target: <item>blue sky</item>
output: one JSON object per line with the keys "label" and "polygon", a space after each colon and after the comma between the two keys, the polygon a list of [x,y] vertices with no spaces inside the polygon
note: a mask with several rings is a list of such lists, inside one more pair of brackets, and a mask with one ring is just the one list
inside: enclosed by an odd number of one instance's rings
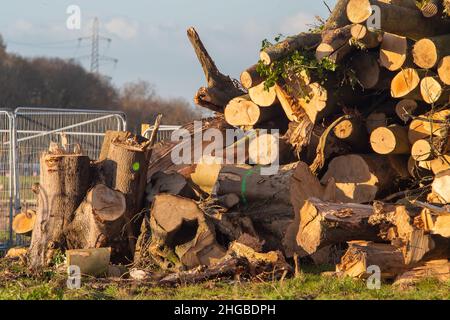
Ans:
{"label": "blue sky", "polygon": [[[126,82],[139,79],[147,80],[155,85],[160,95],[168,97],[183,97],[191,101],[195,91],[206,82],[186,35],[186,31],[189,26],[195,26],[207,48],[221,70],[237,79],[241,71],[258,60],[258,51],[262,39],[272,39],[279,33],[287,35],[307,30],[307,25],[315,22],[315,16],[327,17],[328,11],[322,1],[312,0],[272,0],[268,1],[252,0],[131,0],[127,1],[87,0],[14,0],[2,5],[0,11],[0,31],[8,45],[8,51],[15,52],[25,56],[55,56],[66,58],[85,56],[90,54],[90,43],[86,41],[78,44],[77,38],[89,35],[94,16],[99,18],[101,34],[113,40],[109,47],[105,42],[101,46],[101,53],[119,59],[117,66],[111,63],[101,65],[101,72],[111,77],[114,84],[119,86]],[[66,12],[68,5],[78,5],[81,10],[81,30],[70,30],[65,26],[68,16]],[[89,67],[89,59],[79,60],[84,66]],[[327,0],[328,5],[332,7],[337,0]]]}

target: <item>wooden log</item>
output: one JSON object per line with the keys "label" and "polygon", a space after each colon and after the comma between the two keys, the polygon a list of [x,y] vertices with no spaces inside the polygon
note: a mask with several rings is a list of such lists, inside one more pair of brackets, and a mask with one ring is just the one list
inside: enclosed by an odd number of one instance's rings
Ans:
{"label": "wooden log", "polygon": [[367,144],[368,136],[366,129],[360,119],[353,119],[349,120],[344,120],[336,126],[333,130],[334,134],[339,139],[350,145],[355,150],[362,150],[366,149]]}
{"label": "wooden log", "polygon": [[371,266],[378,266],[381,270],[381,275],[382,279],[392,279],[403,272],[407,269],[401,250],[389,244],[383,244],[365,241],[349,241],[349,248],[341,260],[340,264],[336,266],[336,271],[344,276],[366,279],[373,274],[367,269]]}
{"label": "wooden log", "polygon": [[285,89],[278,85],[275,85],[275,89],[277,94],[277,97],[288,119],[291,121],[297,122],[301,122],[300,120],[305,113],[305,112],[300,105],[297,100],[290,96]]}
{"label": "wooden log", "polygon": [[334,180],[329,181],[327,187],[321,185],[318,179],[310,170],[307,164],[302,162],[299,162],[294,172],[290,182],[290,197],[295,216],[293,221],[288,227],[284,236],[283,242],[286,255],[291,258],[295,253],[301,256],[305,255],[304,250],[300,247],[299,240],[301,234],[299,233],[300,227],[300,210],[304,205],[306,200],[310,198],[317,198],[326,201],[334,201],[335,195],[335,189]]}
{"label": "wooden log", "polygon": [[264,64],[269,65],[276,61],[281,59],[298,50],[309,50],[316,47],[320,43],[321,39],[321,35],[317,33],[301,33],[297,35],[290,37],[279,43],[272,46],[261,51],[260,55],[260,59]]}
{"label": "wooden log", "polygon": [[321,201],[311,197],[300,210],[300,218],[299,243],[301,248],[305,250],[307,254],[311,254],[328,245],[342,243],[356,239],[363,239],[372,241],[379,240],[378,233],[378,229],[368,223],[369,218],[373,213],[373,207],[371,206],[356,204],[340,204]]}
{"label": "wooden log", "polygon": [[397,115],[400,119],[406,123],[407,122],[414,116],[417,115],[417,110],[419,109],[419,105],[416,100],[408,99],[401,99],[396,105],[395,110]]}
{"label": "wooden log", "polygon": [[380,155],[347,155],[334,158],[329,165],[327,171],[322,179],[322,183],[326,183],[329,179],[334,178],[336,185],[336,200],[346,203],[367,203],[376,199],[378,195],[385,193],[393,187],[393,181],[394,177],[407,177],[406,167],[405,162],[402,157],[396,156],[385,157]]}
{"label": "wooden log", "polygon": [[446,170],[441,172],[436,175],[433,183],[432,186],[433,193],[437,195],[441,201],[441,202],[445,204],[449,204],[450,202],[450,170]]}
{"label": "wooden log", "polygon": [[437,36],[428,38],[424,38],[416,42],[412,50],[412,54],[414,59],[414,63],[421,68],[426,69],[431,69],[435,67],[444,56],[450,55],[450,50],[449,46],[450,42],[450,33],[445,35]]}
{"label": "wooden log", "polygon": [[443,7],[443,0],[431,0],[421,3],[423,4],[419,7],[422,13],[425,18],[430,18],[434,17],[439,14],[438,13],[442,11]]}
{"label": "wooden log", "polygon": [[111,145],[111,142],[116,139],[126,140],[127,139],[131,136],[131,132],[121,131],[112,131],[108,130],[105,134],[102,145],[99,157],[97,161],[98,162],[100,162],[106,159]]}
{"label": "wooden log", "polygon": [[108,273],[108,268],[110,261],[111,248],[93,248],[89,249],[67,250],[66,255],[67,267],[76,266],[80,268],[80,274],[82,275],[95,277],[106,276]]}
{"label": "wooden log", "polygon": [[414,119],[410,124],[408,134],[408,138],[411,144],[412,145],[419,140],[426,138],[432,135],[431,131],[426,129],[425,126],[426,121],[419,119],[423,117],[421,117]]}
{"label": "wooden log", "polygon": [[338,0],[330,14],[330,15],[326,22],[324,26],[324,30],[337,29],[345,26],[350,24],[350,22],[347,17],[346,10],[349,0]]}
{"label": "wooden log", "polygon": [[404,7],[416,10],[418,9],[417,4],[415,0],[380,0],[380,2],[381,2],[393,5]]}
{"label": "wooden log", "polygon": [[422,99],[419,89],[419,86],[422,73],[412,68],[407,68],[402,70],[392,79],[391,86],[391,94],[393,98],[398,98]]}
{"label": "wooden log", "polygon": [[350,39],[352,38],[351,31],[351,26],[350,25],[337,29],[327,30],[322,33],[322,42],[317,46],[315,56],[318,61],[327,58],[336,63],[340,62],[345,56],[351,52],[352,48],[350,44]]}
{"label": "wooden log", "polygon": [[142,221],[142,211],[144,204],[144,199],[148,168],[147,149],[148,145],[148,141],[141,137],[135,136],[125,140],[118,138],[112,141],[107,157],[101,164],[101,179],[101,183],[114,190],[121,192],[125,196],[126,202],[126,211],[124,215],[126,222],[126,229],[130,251],[133,255],[136,241]]}
{"label": "wooden log", "polygon": [[444,12],[444,16],[446,13],[447,17],[450,17],[450,0],[443,0]]}
{"label": "wooden log", "polygon": [[422,139],[420,140],[419,140],[413,144],[411,152],[411,156],[414,160],[419,161],[424,161],[429,160],[433,158],[435,153],[432,145],[429,140]]}
{"label": "wooden log", "polygon": [[257,71],[257,65],[253,65],[253,66],[247,69],[241,73],[240,78],[241,83],[244,88],[249,89],[258,85],[264,82],[264,80],[259,74]]}
{"label": "wooden log", "polygon": [[375,54],[370,53],[366,52],[359,52],[351,56],[351,66],[359,83],[364,89],[379,90],[384,90],[389,84],[393,75],[389,72],[381,68],[377,58]]}
{"label": "wooden log", "polygon": [[366,120],[366,125],[367,131],[369,135],[375,130],[381,127],[385,127],[388,126],[388,117],[384,112],[380,112],[376,111],[369,114],[369,115]]}
{"label": "wooden log", "polygon": [[423,264],[410,270],[409,270],[397,277],[393,285],[395,287],[407,287],[412,286],[424,280],[435,279],[444,284],[450,280],[450,263],[448,259],[442,259],[440,260],[435,260],[426,262]]}
{"label": "wooden log", "polygon": [[193,200],[171,195],[166,195],[162,194],[155,197],[151,210],[150,222],[151,232],[151,242],[148,248],[151,255],[160,266],[166,269],[178,269],[181,265],[190,269],[203,265],[210,266],[216,260],[221,258],[225,255],[225,251],[216,241],[216,237],[213,224],[207,219],[204,213]]}
{"label": "wooden log", "polygon": [[360,24],[356,24],[351,27],[351,31],[352,39],[363,46],[364,48],[371,49],[378,47],[381,43],[383,39],[383,35],[382,32],[372,31],[368,29],[365,25]]}
{"label": "wooden log", "polygon": [[[407,37],[416,40],[421,39],[425,37],[445,34],[449,31],[450,22],[439,17],[427,18],[423,17],[421,11],[373,0],[350,0],[347,6],[347,16],[352,23],[364,23],[372,14],[372,10],[371,5],[375,5],[380,9],[379,22],[383,31]],[[401,17],[401,23],[397,20]]]}
{"label": "wooden log", "polygon": [[238,97],[231,100],[227,105],[224,112],[225,118],[228,124],[239,127],[244,126],[253,126],[275,118],[282,114],[282,109],[276,106],[268,107],[260,107],[255,103],[251,100],[249,94],[244,96]]}
{"label": "wooden log", "polygon": [[388,33],[387,32],[383,34],[379,57],[380,65],[387,69],[391,71],[395,71],[401,69],[405,64],[407,60],[408,56],[409,44],[407,38],[399,35]]}
{"label": "wooden log", "polygon": [[430,209],[424,208],[421,213],[420,217],[423,224],[421,227],[424,231],[428,232],[434,235],[438,235],[446,238],[450,238],[450,215],[443,214],[432,212],[434,211]]}
{"label": "wooden log", "polygon": [[237,87],[235,83],[231,78],[220,73],[214,62],[208,53],[195,29],[191,27],[187,32],[188,37],[194,49],[199,61],[202,66],[207,82],[207,87],[200,88],[193,101],[198,105],[204,107],[213,111],[222,113],[225,107],[230,100],[245,93]]}
{"label": "wooden log", "polygon": [[411,148],[408,138],[408,128],[397,125],[393,125],[388,127],[382,127],[378,128],[371,133],[370,139],[370,143],[373,149],[376,153],[384,155],[391,154],[410,154]]}
{"label": "wooden log", "polygon": [[442,109],[444,110],[431,112],[424,116],[419,116],[419,118],[423,123],[423,129],[430,135],[440,137],[444,139],[448,137],[448,131],[449,127],[448,123],[450,120],[450,109]]}
{"label": "wooden log", "polygon": [[30,235],[33,230],[36,219],[36,211],[28,209],[16,215],[13,220],[12,227],[13,230],[16,234],[21,235]]}
{"label": "wooden log", "polygon": [[249,156],[249,163],[252,165],[262,165],[283,164],[287,164],[293,162],[294,158],[292,154],[292,148],[284,139],[280,138],[279,134],[269,133],[256,134],[258,135],[256,137],[250,140],[248,152]]}
{"label": "wooden log", "polygon": [[82,201],[91,183],[90,161],[87,156],[73,155],[56,155],[45,153],[41,156],[40,167],[40,183],[38,205],[36,220],[33,230],[29,251],[30,265],[32,269],[39,270],[43,267],[47,266],[51,263],[55,250],[60,249],[64,249],[65,243],[63,231],[70,221],[73,214]]}
{"label": "wooden log", "polygon": [[443,95],[444,91],[442,86],[437,76],[428,76],[421,79],[420,85],[420,91],[423,101],[429,104],[438,104],[441,102],[445,102],[448,98],[447,96]]}
{"label": "wooden log", "polygon": [[112,258],[114,262],[127,262],[126,257],[133,256],[129,251],[126,233],[124,233],[126,222],[124,215],[126,211],[126,202],[125,197],[121,192],[113,190],[104,185],[99,184],[92,188],[87,194],[84,200],[75,212],[73,219],[64,231],[68,249],[86,249],[108,247],[112,248]]}
{"label": "wooden log", "polygon": [[265,86],[265,82],[262,83],[249,89],[249,95],[251,100],[256,104],[261,107],[269,107],[277,103],[278,102],[277,100],[276,91],[274,86],[266,90]]}
{"label": "wooden log", "polygon": [[153,202],[154,198],[157,194],[165,193],[175,195],[177,195],[189,198],[195,198],[195,193],[193,189],[189,184],[186,178],[182,175],[176,172],[158,172],[152,176],[151,181],[147,184],[146,191],[146,201],[150,204]]}
{"label": "wooden log", "polygon": [[447,56],[441,59],[438,66],[438,73],[441,80],[441,81],[447,85],[450,85],[450,55]]}

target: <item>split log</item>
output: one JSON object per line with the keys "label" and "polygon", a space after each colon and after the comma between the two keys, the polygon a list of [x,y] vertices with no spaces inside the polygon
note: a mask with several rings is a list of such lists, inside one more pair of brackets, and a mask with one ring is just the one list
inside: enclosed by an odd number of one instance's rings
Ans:
{"label": "split log", "polygon": [[132,256],[129,250],[127,238],[124,233],[126,222],[124,215],[126,211],[126,202],[125,197],[121,192],[113,190],[104,185],[99,184],[89,190],[84,200],[75,212],[73,219],[64,231],[68,249],[87,249],[107,247],[111,247],[112,251],[113,261],[120,262],[128,262],[123,258]]}
{"label": "split log", "polygon": [[166,269],[178,268],[182,265],[190,269],[203,265],[210,266],[216,260],[222,258],[225,254],[224,249],[217,243],[213,224],[207,218],[204,213],[193,200],[171,195],[166,195],[162,194],[155,197],[151,210],[150,222],[151,232],[151,242],[148,250],[155,261],[162,267]]}
{"label": "split log", "polygon": [[378,47],[381,43],[383,39],[383,35],[382,32],[374,31],[369,30],[367,27],[361,24],[356,24],[351,27],[351,31],[352,39],[363,46],[364,48],[371,49]]}
{"label": "split log", "polygon": [[13,220],[12,227],[13,230],[16,234],[21,235],[30,235],[33,230],[36,219],[36,211],[32,210],[27,210],[25,211],[20,213],[15,216]]}
{"label": "split log", "polygon": [[260,107],[250,99],[249,94],[244,96],[238,97],[231,100],[227,105],[224,112],[226,121],[233,126],[253,126],[274,118],[282,114],[282,110],[276,106],[268,107]]}
{"label": "split log", "polygon": [[395,71],[400,69],[404,66],[406,61],[408,57],[408,52],[409,44],[407,38],[399,35],[388,33],[384,33],[382,37],[382,41],[380,50],[380,54],[379,58],[381,66],[382,66],[391,71]]}
{"label": "split log", "polygon": [[446,238],[450,238],[450,215],[447,215],[435,213],[432,210],[424,208],[421,213],[421,220],[423,224],[422,229],[427,232],[429,232],[434,235],[438,235]]}
{"label": "split log", "polygon": [[322,183],[326,183],[329,179],[334,178],[336,185],[336,200],[346,203],[367,203],[373,201],[380,195],[389,191],[393,186],[393,181],[395,177],[401,177],[405,178],[409,175],[406,169],[405,162],[402,157],[397,156],[365,155],[347,155],[334,158],[329,165],[327,171],[322,179]]}
{"label": "split log", "polygon": [[267,91],[265,87],[265,82],[262,83],[249,89],[249,95],[251,100],[256,104],[261,107],[268,107],[272,106],[277,103],[277,98],[276,94],[275,87],[271,87]]}
{"label": "split log", "polygon": [[316,47],[320,43],[321,39],[321,35],[314,33],[301,33],[298,35],[290,37],[279,43],[272,46],[261,51],[260,55],[260,59],[264,64],[269,65],[276,61],[281,59],[298,50],[309,50]]}
{"label": "split log", "polygon": [[[430,36],[446,34],[450,27],[450,22],[439,17],[427,18],[423,17],[421,11],[373,0],[350,0],[347,7],[347,16],[352,23],[364,23],[372,14],[372,9],[371,5],[376,5],[380,10],[380,25],[384,31],[417,40]],[[401,17],[401,24],[397,19]]]}
{"label": "split log", "polygon": [[126,202],[126,211],[124,215],[126,222],[128,241],[130,252],[134,254],[134,249],[136,241],[142,221],[142,214],[141,212],[143,208],[148,168],[147,149],[148,145],[148,141],[142,137],[134,136],[125,140],[118,138],[112,141],[107,157],[101,164],[101,179],[101,183],[112,189],[120,192],[125,196]]}
{"label": "split log", "polygon": [[407,269],[401,250],[389,244],[383,244],[364,241],[352,241],[347,244],[349,244],[349,248],[341,260],[340,264],[336,266],[336,271],[341,274],[349,277],[366,279],[373,274],[367,269],[371,266],[378,266],[381,270],[381,275],[382,279],[392,279],[403,272]]}
{"label": "split log", "polygon": [[340,204],[321,201],[315,198],[311,198],[305,202],[300,211],[299,245],[305,250],[307,254],[311,254],[328,245],[343,243],[356,239],[362,239],[372,241],[380,240],[378,234],[379,230],[368,223],[370,215],[373,215],[373,206],[354,204]]}
{"label": "split log", "polygon": [[447,56],[441,59],[438,66],[438,73],[441,80],[441,81],[447,85],[450,85],[450,55]]}
{"label": "split log", "polygon": [[70,221],[73,214],[82,201],[90,185],[90,161],[87,156],[73,155],[55,155],[47,153],[42,155],[40,163],[40,184],[38,206],[36,220],[33,230],[29,254],[31,269],[38,270],[51,263],[55,250],[60,249],[64,249],[65,245],[63,231]]}
{"label": "split log", "polygon": [[253,65],[253,66],[249,68],[241,73],[240,78],[241,83],[244,88],[249,89],[253,87],[255,87],[264,82],[264,80],[259,74],[257,70],[257,65]]}
{"label": "split log", "polygon": [[275,88],[277,95],[277,97],[288,119],[295,122],[301,122],[302,116],[305,112],[300,105],[297,100],[290,96],[287,91],[277,84]]}
{"label": "split log", "polygon": [[393,285],[397,287],[407,287],[415,284],[421,281],[428,279],[436,279],[444,284],[450,280],[450,263],[448,259],[443,259],[441,260],[435,260],[427,262],[420,266],[414,268],[404,273],[397,278]]}
{"label": "split log", "polygon": [[193,101],[199,106],[204,107],[213,111],[223,113],[224,108],[231,99],[242,95],[245,93],[238,88],[236,84],[231,78],[220,73],[214,62],[208,53],[195,29],[191,27],[187,32],[188,37],[194,49],[199,61],[202,66],[207,82],[207,87],[200,88]]}
{"label": "split log", "polygon": [[286,257],[291,257],[297,254],[301,256],[306,254],[299,244],[301,233],[299,233],[300,227],[300,211],[304,205],[306,200],[310,198],[317,198],[326,201],[335,201],[335,189],[334,180],[328,181],[327,186],[322,186],[316,176],[312,174],[307,164],[299,162],[294,172],[290,182],[290,198],[294,210],[295,218],[289,226],[286,231],[283,241]]}
{"label": "split log", "polygon": [[449,46],[450,42],[450,34],[426,38],[424,38],[416,42],[412,50],[412,54],[414,59],[414,63],[421,68],[426,69],[432,69],[438,64],[441,59],[450,54],[450,50]]}
{"label": "split log", "polygon": [[370,143],[373,149],[376,153],[384,155],[391,154],[395,154],[399,155],[404,154],[410,154],[411,148],[408,138],[408,129],[404,127],[397,125],[386,127],[382,127],[378,128],[371,133],[370,139]]}
{"label": "split log", "polygon": [[76,266],[80,268],[80,274],[95,277],[106,276],[108,273],[108,268],[110,261],[111,248],[97,248],[93,249],[66,250],[67,267]]}

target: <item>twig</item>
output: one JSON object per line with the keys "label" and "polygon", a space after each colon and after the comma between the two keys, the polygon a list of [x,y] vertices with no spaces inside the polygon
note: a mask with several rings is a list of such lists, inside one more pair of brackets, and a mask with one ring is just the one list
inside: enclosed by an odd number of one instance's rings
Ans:
{"label": "twig", "polygon": [[410,201],[411,204],[430,210],[432,215],[450,215],[450,206],[439,207],[437,206],[422,202],[417,200]]}

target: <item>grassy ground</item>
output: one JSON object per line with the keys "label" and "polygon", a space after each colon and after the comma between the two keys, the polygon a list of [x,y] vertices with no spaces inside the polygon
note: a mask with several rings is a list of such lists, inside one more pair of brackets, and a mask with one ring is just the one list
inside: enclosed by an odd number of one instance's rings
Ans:
{"label": "grassy ground", "polygon": [[175,289],[158,287],[151,284],[142,284],[125,281],[94,281],[84,280],[81,289],[73,290],[67,289],[65,276],[48,270],[39,280],[29,276],[23,266],[17,264],[6,264],[3,260],[0,264],[0,299],[29,299],[34,300],[49,299],[53,300],[78,299],[112,300],[119,299],[135,300],[158,299],[185,299],[208,300],[247,299],[288,299],[292,300],[315,299],[416,299],[450,299],[450,283],[443,284],[432,280],[425,280],[411,288],[399,290],[385,283],[380,290],[369,290],[364,282],[347,279],[339,279],[318,275],[321,270],[306,268],[302,277],[298,279],[287,279],[282,282],[278,281],[263,282],[259,281],[247,282],[227,281],[211,282],[190,286],[182,286]]}

